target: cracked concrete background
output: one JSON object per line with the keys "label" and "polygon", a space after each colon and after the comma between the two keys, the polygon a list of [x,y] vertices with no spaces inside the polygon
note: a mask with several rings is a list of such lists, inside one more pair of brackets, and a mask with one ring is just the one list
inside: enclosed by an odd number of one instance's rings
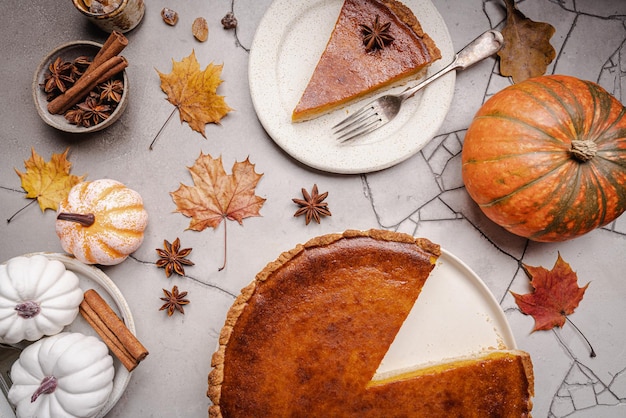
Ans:
{"label": "cracked concrete background", "polygon": [[[417,154],[398,165],[379,172],[345,177],[311,170],[289,157],[268,137],[256,117],[249,94],[247,72],[249,50],[256,28],[271,0],[191,0],[184,2],[150,0],[142,24],[127,35],[130,43],[123,55],[130,61],[131,101],[121,120],[103,132],[72,137],[47,127],[37,116],[30,93],[34,70],[44,55],[58,45],[78,38],[103,42],[107,35],[90,26],[69,2],[1,2],[0,13],[5,17],[0,36],[4,60],[0,68],[2,111],[0,115],[0,206],[6,219],[26,204],[15,169],[22,170],[32,146],[45,160],[69,147],[73,174],[120,180],[141,193],[151,219],[142,248],[120,266],[102,268],[124,293],[134,316],[138,334],[151,353],[134,373],[128,388],[108,417],[205,417],[209,401],[205,396],[210,361],[225,314],[241,288],[280,253],[317,235],[349,229],[385,228],[430,238],[465,262],[484,280],[506,313],[519,347],[531,353],[535,368],[536,382],[533,417],[626,417],[626,256],[626,220],[623,216],[607,226],[567,243],[541,244],[510,235],[484,217],[465,192],[461,178],[460,157],[465,132],[475,112],[486,99],[512,82],[498,75],[497,60],[489,59],[457,75],[454,97],[447,116],[436,137]],[[557,30],[551,41],[558,54],[547,73],[567,74],[597,82],[623,102],[626,97],[626,2],[622,0],[523,0],[516,4],[529,19],[551,23]],[[235,161],[249,159],[263,175],[256,194],[267,199],[260,216],[196,233],[186,229],[189,220],[176,212],[169,193],[177,189],[180,183],[192,184],[187,169],[201,152],[222,157],[227,172]],[[224,64],[220,93],[234,110],[220,124],[207,126],[206,140],[175,118],[165,125],[172,108],[160,89],[157,71],[169,73],[172,60],[179,61],[194,50],[202,68],[211,62]],[[509,292],[526,293],[531,290],[520,263],[551,268],[559,253],[578,274],[579,284],[591,283],[582,302],[570,318],[592,344],[598,356],[591,359],[588,345],[569,322],[561,329],[531,333],[533,318],[521,314]],[[20,212],[11,223],[0,223],[0,262],[21,254],[42,251],[63,252],[54,231],[54,213],[32,207]],[[432,0],[446,23],[456,50],[485,30],[502,26],[505,10],[501,0]],[[182,247],[193,247],[190,257],[197,265],[186,269],[187,276],[167,278],[155,267],[156,249],[180,236]],[[327,192],[332,216],[305,227],[303,219],[292,216],[296,209],[291,199],[315,184]],[[182,314],[169,318],[159,311],[161,290],[175,285],[188,292],[191,303]],[[209,22],[209,41],[199,44],[191,34],[191,22],[200,15]],[[163,6],[177,10],[181,18],[175,27],[166,26],[159,15]],[[223,31],[219,19],[232,10],[240,23],[236,31]],[[227,267],[218,273],[224,255],[223,228],[228,228]],[[147,148],[163,124],[165,128],[153,150]]]}

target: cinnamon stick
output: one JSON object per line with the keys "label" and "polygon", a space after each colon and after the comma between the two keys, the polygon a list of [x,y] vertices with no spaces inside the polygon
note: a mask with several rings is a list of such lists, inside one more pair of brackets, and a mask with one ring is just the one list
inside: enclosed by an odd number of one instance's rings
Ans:
{"label": "cinnamon stick", "polygon": [[83,301],[80,306],[80,313],[95,330],[127,369],[130,371],[149,354],[147,350],[135,336],[130,331],[123,322],[100,295],[94,289],[90,289],[85,292]]}
{"label": "cinnamon stick", "polygon": [[83,76],[90,73],[109,59],[119,54],[128,44],[128,40],[121,32],[113,31],[107,39],[83,74]]}
{"label": "cinnamon stick", "polygon": [[86,304],[80,304],[79,309],[80,313],[90,326],[98,333],[114,355],[118,358],[123,365],[128,371],[132,371],[139,364],[128,352],[121,344],[119,341],[106,326],[93,309]]}
{"label": "cinnamon stick", "polygon": [[114,56],[103,63],[96,68],[90,73],[82,76],[77,80],[75,84],[63,93],[47,104],[48,111],[53,114],[62,114],[81,100],[100,83],[105,81],[121,71],[129,65],[124,57]]}

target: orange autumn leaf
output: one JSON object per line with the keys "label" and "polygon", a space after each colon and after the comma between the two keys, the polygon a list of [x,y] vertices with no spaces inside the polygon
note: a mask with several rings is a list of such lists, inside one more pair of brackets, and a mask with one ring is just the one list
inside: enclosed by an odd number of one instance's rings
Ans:
{"label": "orange autumn leaf", "polygon": [[181,122],[186,121],[192,129],[200,133],[206,138],[205,131],[205,125],[209,123],[219,124],[221,119],[232,109],[226,104],[224,97],[216,94],[217,89],[222,82],[220,77],[223,65],[209,64],[202,72],[193,50],[192,53],[179,62],[172,60],[173,65],[171,73],[167,74],[162,73],[157,70],[161,81],[161,88],[167,95],[168,101],[178,108]]}
{"label": "orange autumn leaf", "polygon": [[578,287],[577,276],[568,263],[563,260],[560,255],[551,271],[542,267],[522,266],[531,280],[531,284],[534,289],[532,293],[521,295],[511,292],[518,306],[524,314],[533,316],[535,323],[533,331],[540,330],[549,330],[556,326],[562,327],[566,320],[566,316],[572,314],[582,300],[589,283],[582,287]]}
{"label": "orange autumn leaf", "polygon": [[550,39],[555,32],[555,28],[550,24],[542,22],[536,22],[528,18],[517,9],[514,0],[505,0],[507,12],[506,23],[501,32],[504,38],[504,47],[497,53],[500,59],[500,72],[502,76],[512,77],[514,84],[529,78],[545,74],[547,67],[556,57],[556,52],[550,43]]}
{"label": "orange autumn leaf", "polygon": [[69,147],[61,154],[52,154],[51,160],[47,162],[31,148],[31,156],[28,160],[24,161],[26,171],[23,173],[15,169],[16,172],[21,179],[22,188],[27,192],[26,198],[36,199],[42,211],[48,209],[57,210],[59,202],[66,198],[71,188],[76,184],[84,180],[85,176],[78,176],[70,174],[71,164],[66,158],[69,150]]}
{"label": "orange autumn leaf", "polygon": [[[250,163],[248,158],[242,162],[235,162],[232,168],[232,174],[227,174],[223,167],[221,156],[215,159],[201,152],[194,165],[188,168],[192,177],[194,185],[190,186],[183,184],[175,191],[170,194],[177,207],[176,211],[191,218],[188,229],[202,231],[208,227],[217,228],[223,219],[237,221],[240,225],[245,217],[261,216],[259,212],[266,199],[255,195],[255,189],[262,175],[255,172],[254,165]],[[224,230],[226,241],[226,226]],[[225,256],[224,265],[220,270],[225,266],[226,260]]]}

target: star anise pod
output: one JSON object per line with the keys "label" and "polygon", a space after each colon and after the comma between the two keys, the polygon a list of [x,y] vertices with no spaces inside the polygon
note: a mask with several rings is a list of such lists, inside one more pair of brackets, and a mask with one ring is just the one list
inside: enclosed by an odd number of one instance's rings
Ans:
{"label": "star anise pod", "polygon": [[165,289],[162,289],[166,297],[160,297],[161,300],[167,303],[163,304],[159,310],[163,310],[167,309],[168,316],[172,316],[175,310],[177,310],[182,314],[184,314],[184,310],[183,305],[186,305],[190,303],[190,301],[184,298],[188,293],[187,291],[179,292],[178,288],[175,284],[172,289],[171,292]]}
{"label": "star anise pod", "polygon": [[303,187],[301,191],[305,200],[293,198],[292,201],[301,206],[294,214],[295,217],[305,215],[305,222],[307,226],[313,218],[319,225],[321,216],[331,216],[331,212],[328,208],[328,203],[323,202],[329,194],[326,192],[319,194],[317,184],[314,184],[310,195]]}
{"label": "star anise pod", "polygon": [[166,276],[169,278],[173,272],[174,272],[181,276],[185,276],[184,265],[193,266],[193,262],[185,258],[189,255],[193,248],[180,249],[180,241],[177,237],[172,244],[166,240],[164,240],[164,249],[155,249],[160,258],[156,263],[157,267],[164,268]]}
{"label": "star anise pod", "polygon": [[84,72],[89,66],[92,62],[90,58],[86,56],[78,56],[72,63],[72,75],[76,81],[81,76],[82,76]]}
{"label": "star anise pod", "polygon": [[102,101],[118,103],[121,99],[124,88],[123,82],[120,80],[109,79],[109,80],[103,83],[99,86],[100,92],[100,100]]}
{"label": "star anise pod", "polygon": [[83,115],[83,126],[88,127],[97,124],[106,119],[110,116],[111,106],[102,103],[94,97],[90,95],[86,98],[84,102],[78,104],[77,107],[84,112]]}
{"label": "star anise pod", "polygon": [[66,91],[69,86],[73,84],[75,80],[72,77],[72,64],[64,61],[59,56],[48,67],[49,73],[46,74],[44,84],[44,92],[51,93],[57,90],[62,93]]}
{"label": "star anise pod", "polygon": [[362,31],[363,37],[363,42],[368,52],[374,51],[376,49],[383,49],[388,44],[392,42],[394,38],[389,32],[391,21],[381,25],[379,21],[379,17],[377,14],[372,26],[362,25],[364,24],[359,25]]}
{"label": "star anise pod", "polygon": [[84,116],[84,111],[75,107],[66,112],[64,116],[67,121],[71,124],[77,125],[81,125],[83,122]]}

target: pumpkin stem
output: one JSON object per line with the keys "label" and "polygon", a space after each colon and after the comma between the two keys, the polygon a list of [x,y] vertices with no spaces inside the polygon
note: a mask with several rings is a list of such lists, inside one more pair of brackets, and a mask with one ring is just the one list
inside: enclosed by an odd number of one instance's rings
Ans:
{"label": "pumpkin stem", "polygon": [[597,144],[590,140],[572,140],[571,145],[571,149],[570,151],[574,158],[581,162],[585,162],[591,160],[596,155],[597,151]]}
{"label": "pumpkin stem", "polygon": [[95,223],[95,217],[93,213],[86,214],[68,213],[62,212],[58,214],[57,219],[60,220],[76,222],[83,226],[88,227]]}
{"label": "pumpkin stem", "polygon": [[42,379],[42,381],[40,385],[31,397],[31,403],[36,401],[37,398],[42,394],[49,394],[54,392],[57,386],[57,379],[53,376],[47,376]]}
{"label": "pumpkin stem", "polygon": [[28,301],[17,304],[14,309],[17,311],[18,316],[27,319],[32,318],[38,315],[41,309],[38,303],[34,301]]}

